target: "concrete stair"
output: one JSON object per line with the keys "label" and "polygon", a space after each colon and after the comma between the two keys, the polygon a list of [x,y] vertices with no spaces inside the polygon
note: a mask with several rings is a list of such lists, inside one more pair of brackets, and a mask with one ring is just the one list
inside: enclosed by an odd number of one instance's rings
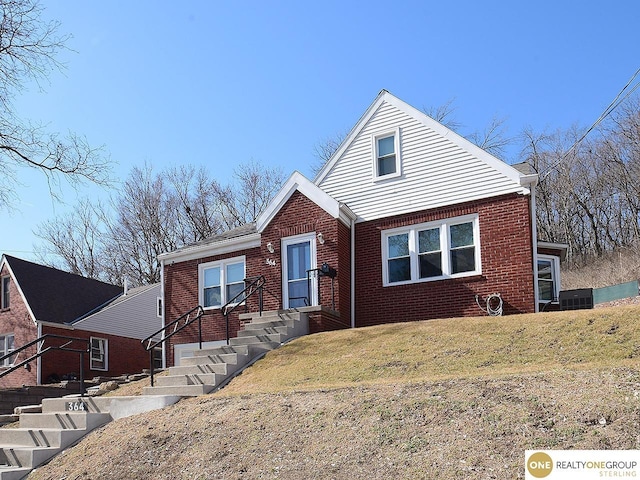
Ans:
{"label": "concrete stair", "polygon": [[195,351],[194,356],[182,359],[182,365],[169,368],[168,375],[156,377],[154,387],[145,387],[143,395],[167,395],[196,396],[209,393],[222,386],[246,367],[270,350],[277,348],[290,339],[308,334],[309,330],[307,312],[288,311],[270,311],[260,314],[241,314],[240,318],[245,321],[244,329],[239,332],[237,337],[230,339],[229,345]]}
{"label": "concrete stair", "polygon": [[[46,462],[59,452],[75,443],[91,431],[115,419],[163,407],[177,402],[182,397],[176,396],[152,397],[68,397],[47,399],[43,400],[41,413],[22,413],[19,418],[20,428],[0,428],[0,480],[15,480],[23,478],[34,468]],[[73,410],[73,407],[81,404],[84,411]]]}

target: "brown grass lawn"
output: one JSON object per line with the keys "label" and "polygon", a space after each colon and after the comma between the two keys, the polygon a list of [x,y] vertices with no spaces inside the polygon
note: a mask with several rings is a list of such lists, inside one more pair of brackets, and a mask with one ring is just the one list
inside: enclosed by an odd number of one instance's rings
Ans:
{"label": "brown grass lawn", "polygon": [[267,355],[218,393],[184,401],[166,409],[115,421],[85,437],[80,443],[30,475],[29,479],[187,479],[198,478],[243,479],[266,478],[295,479],[406,479],[522,479],[525,449],[640,449],[640,306],[582,311],[490,318],[433,320],[319,334],[298,339]]}

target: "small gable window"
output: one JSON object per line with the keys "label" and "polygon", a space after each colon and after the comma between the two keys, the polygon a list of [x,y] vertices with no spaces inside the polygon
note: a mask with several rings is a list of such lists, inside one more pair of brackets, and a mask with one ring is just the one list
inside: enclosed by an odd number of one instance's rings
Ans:
{"label": "small gable window", "polygon": [[10,276],[3,276],[0,281],[0,309],[6,309],[10,308],[10,293],[9,289],[10,285]]}
{"label": "small gable window", "polygon": [[396,177],[401,174],[400,151],[400,129],[395,130],[377,135],[373,136],[374,166],[373,164],[374,180],[378,180]]}

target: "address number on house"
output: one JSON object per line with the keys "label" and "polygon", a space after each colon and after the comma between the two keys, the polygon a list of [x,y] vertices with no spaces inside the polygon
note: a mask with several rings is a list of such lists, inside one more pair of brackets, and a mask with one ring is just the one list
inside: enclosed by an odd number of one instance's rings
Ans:
{"label": "address number on house", "polygon": [[66,411],[88,411],[88,408],[85,402],[77,401],[73,402],[66,402]]}

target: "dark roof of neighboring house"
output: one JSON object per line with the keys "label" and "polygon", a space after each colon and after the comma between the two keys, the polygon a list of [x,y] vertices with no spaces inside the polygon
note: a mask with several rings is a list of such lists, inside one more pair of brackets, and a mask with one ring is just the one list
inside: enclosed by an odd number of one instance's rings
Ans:
{"label": "dark roof of neighboring house", "polygon": [[8,255],[4,255],[27,302],[37,321],[43,321],[55,323],[69,323],[86,314],[100,307],[123,293],[123,289],[117,286],[66,272],[20,259]]}

